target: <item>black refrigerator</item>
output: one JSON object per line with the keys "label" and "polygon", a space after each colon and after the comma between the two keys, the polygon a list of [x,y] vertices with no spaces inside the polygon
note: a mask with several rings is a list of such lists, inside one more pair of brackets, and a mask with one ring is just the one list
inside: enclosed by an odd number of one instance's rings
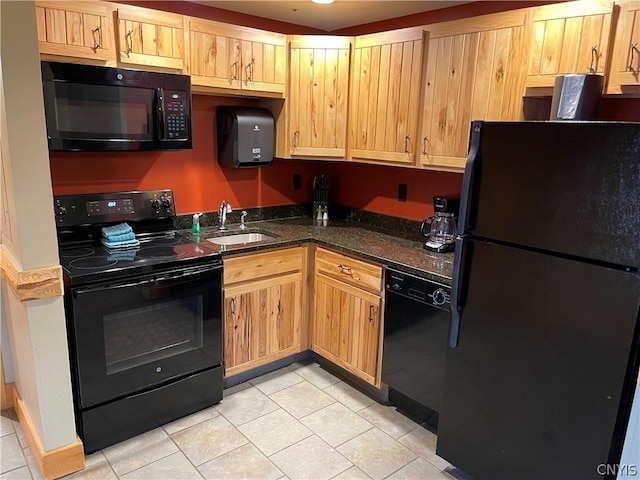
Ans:
{"label": "black refrigerator", "polygon": [[620,458],[639,368],[640,246],[640,124],[593,122],[472,122],[469,155],[465,170],[453,275],[450,344],[446,354],[444,385],[436,453],[477,479],[595,479],[613,471]]}

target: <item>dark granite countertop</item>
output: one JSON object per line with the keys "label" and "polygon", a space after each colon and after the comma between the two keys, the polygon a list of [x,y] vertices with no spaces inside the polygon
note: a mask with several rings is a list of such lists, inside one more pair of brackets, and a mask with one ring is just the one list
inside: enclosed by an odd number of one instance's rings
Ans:
{"label": "dark granite countertop", "polygon": [[[248,223],[246,230],[239,230],[239,224],[230,224],[224,233],[217,227],[203,227],[199,235],[192,235],[192,239],[197,242],[206,242],[206,246],[218,251],[223,255],[245,253],[271,248],[288,246],[312,241],[322,246],[355,257],[385,265],[402,271],[449,285],[451,284],[453,253],[431,253],[422,248],[423,243],[417,238],[413,240],[369,229],[366,226],[343,220],[330,220],[326,226],[317,225],[315,221],[308,217],[296,217],[277,220],[268,220]],[[210,237],[257,232],[273,235],[274,239],[247,244],[233,245],[222,247],[205,240]]]}

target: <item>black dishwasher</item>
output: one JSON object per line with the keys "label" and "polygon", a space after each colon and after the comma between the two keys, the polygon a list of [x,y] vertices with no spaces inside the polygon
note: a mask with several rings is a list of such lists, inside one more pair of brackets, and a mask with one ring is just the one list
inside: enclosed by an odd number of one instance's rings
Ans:
{"label": "black dishwasher", "polygon": [[420,420],[425,421],[436,427],[440,408],[444,372],[445,352],[447,347],[451,317],[450,308],[450,287],[402,272],[387,268],[385,274],[384,346],[382,368],[382,381],[389,386],[389,402]]}

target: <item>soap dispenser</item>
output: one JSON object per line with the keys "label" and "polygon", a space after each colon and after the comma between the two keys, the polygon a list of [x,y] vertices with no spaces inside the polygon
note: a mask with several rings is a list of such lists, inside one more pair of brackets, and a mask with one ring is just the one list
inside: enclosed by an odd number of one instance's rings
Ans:
{"label": "soap dispenser", "polygon": [[199,234],[200,232],[200,224],[199,220],[203,213],[197,213],[193,215],[192,232],[194,234]]}

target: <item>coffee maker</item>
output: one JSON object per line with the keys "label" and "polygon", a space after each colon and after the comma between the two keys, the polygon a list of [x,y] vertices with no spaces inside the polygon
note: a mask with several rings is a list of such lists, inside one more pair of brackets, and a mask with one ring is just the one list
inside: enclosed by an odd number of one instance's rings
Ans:
{"label": "coffee maker", "polygon": [[425,218],[421,225],[421,234],[428,239],[423,246],[427,250],[441,253],[453,251],[457,234],[457,229],[456,225],[460,202],[459,197],[441,196],[437,196],[433,198],[434,211],[435,215]]}

